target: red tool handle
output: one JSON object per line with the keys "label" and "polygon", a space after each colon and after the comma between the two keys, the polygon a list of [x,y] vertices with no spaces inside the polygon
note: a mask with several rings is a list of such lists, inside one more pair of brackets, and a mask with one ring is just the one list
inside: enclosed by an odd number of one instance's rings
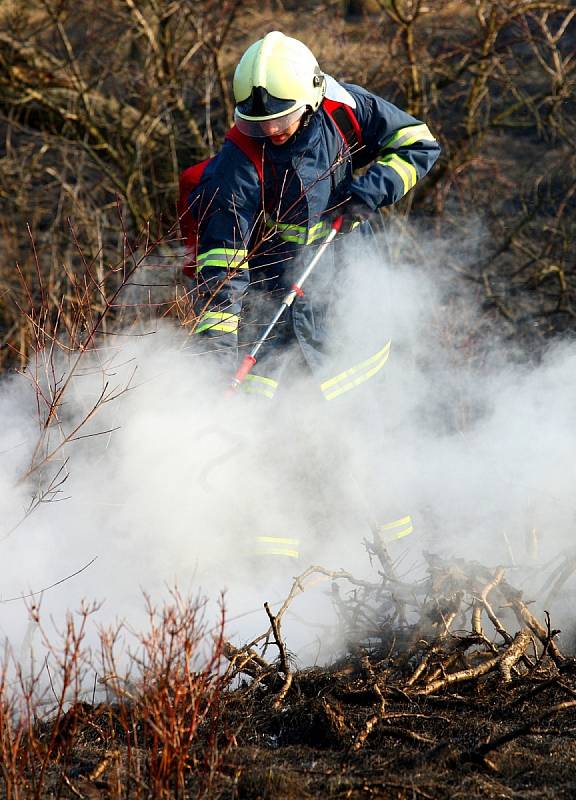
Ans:
{"label": "red tool handle", "polygon": [[[252,352],[256,353],[281,315],[283,310],[290,305],[295,295],[300,297],[305,296],[301,286],[317,263],[323,252],[329,244],[335,237],[336,233],[340,231],[344,217],[341,215],[331,223],[331,231],[323,245],[319,249],[314,258],[298,281],[292,285],[292,291],[294,294],[290,299],[290,293],[284,301],[281,307],[267,330],[253,348]],[[226,394],[233,394],[236,390],[243,382],[257,361],[255,355],[248,354],[243,359]]]}
{"label": "red tool handle", "polygon": [[253,367],[256,363],[256,358],[248,353],[243,359],[231,383],[225,392],[226,396],[234,395],[239,386],[240,386]]}
{"label": "red tool handle", "polygon": [[332,229],[338,232],[341,228],[344,220],[344,217],[345,216],[341,215],[335,219],[331,225]]}
{"label": "red tool handle", "polygon": [[237,371],[235,375],[234,382],[237,385],[243,382],[243,381],[248,374],[256,363],[257,359],[251,355],[246,355],[242,361],[240,366]]}

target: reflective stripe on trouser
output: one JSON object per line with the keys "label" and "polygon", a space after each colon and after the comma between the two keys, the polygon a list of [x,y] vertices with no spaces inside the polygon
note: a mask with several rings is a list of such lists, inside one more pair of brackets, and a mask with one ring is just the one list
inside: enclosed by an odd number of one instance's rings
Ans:
{"label": "reflective stripe on trouser", "polygon": [[273,379],[251,373],[249,373],[244,379],[241,385],[242,391],[251,394],[255,394],[263,396],[269,399],[273,399],[278,387],[278,381]]}
{"label": "reflective stripe on trouser", "polygon": [[394,150],[410,146],[418,142],[432,142],[436,141],[426,124],[423,123],[403,128],[397,131],[384,145],[383,150]]}
{"label": "reflective stripe on trouser", "polygon": [[219,331],[225,333],[237,333],[239,322],[239,315],[224,312],[208,311],[203,314],[194,333],[199,333],[207,330],[214,331]]}
{"label": "reflective stripe on trouser", "polygon": [[391,341],[388,341],[384,347],[375,355],[332,378],[322,383],[320,387],[326,400],[330,400],[354,388],[375,375],[384,365],[388,359],[391,345]]}
{"label": "reflective stripe on trouser", "polygon": [[378,526],[378,533],[385,542],[389,542],[395,540],[400,539],[412,533],[414,529],[412,519],[410,515],[407,515],[397,520]]}
{"label": "reflective stripe on trouser", "polygon": [[247,249],[221,248],[214,248],[198,254],[196,260],[198,273],[205,267],[223,267],[233,269],[248,269],[247,253]]}
{"label": "reflective stripe on trouser", "polygon": [[302,245],[309,245],[327,236],[331,229],[331,225],[326,222],[320,222],[310,227],[297,225],[277,222],[272,220],[266,220],[266,226],[275,231],[284,242],[293,242]]}
{"label": "reflective stripe on trouser", "polygon": [[258,555],[269,556],[275,556],[298,559],[299,557],[299,539],[288,537],[262,536],[256,537],[256,551]]}
{"label": "reflective stripe on trouser", "polygon": [[418,179],[417,172],[414,166],[396,154],[391,154],[377,161],[378,164],[390,167],[402,180],[405,194],[416,185]]}

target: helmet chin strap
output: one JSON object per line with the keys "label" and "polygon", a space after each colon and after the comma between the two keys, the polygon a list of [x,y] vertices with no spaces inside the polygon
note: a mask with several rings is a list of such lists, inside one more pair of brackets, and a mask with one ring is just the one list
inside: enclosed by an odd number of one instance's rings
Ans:
{"label": "helmet chin strap", "polygon": [[311,119],[315,112],[308,106],[301,119],[301,122],[299,128],[291,138],[294,139],[300,135],[303,131],[309,124]]}

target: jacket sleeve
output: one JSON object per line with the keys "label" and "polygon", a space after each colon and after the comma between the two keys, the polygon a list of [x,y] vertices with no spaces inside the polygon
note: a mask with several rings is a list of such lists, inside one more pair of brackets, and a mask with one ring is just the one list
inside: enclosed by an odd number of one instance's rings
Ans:
{"label": "jacket sleeve", "polygon": [[198,292],[197,309],[200,314],[195,332],[212,341],[210,350],[225,350],[236,355],[237,337],[243,296],[249,285],[248,251],[250,235],[260,202],[260,184],[255,168],[233,144],[226,142],[220,152],[207,168],[202,181],[189,198],[190,207],[198,221],[198,237],[196,263]]}
{"label": "jacket sleeve", "polygon": [[370,152],[375,154],[374,162],[364,175],[354,178],[351,190],[354,199],[359,199],[373,210],[397,202],[427,174],[439,156],[440,147],[426,124],[403,111],[389,102],[355,85],[345,85],[356,101],[355,112],[362,131],[363,143]]}

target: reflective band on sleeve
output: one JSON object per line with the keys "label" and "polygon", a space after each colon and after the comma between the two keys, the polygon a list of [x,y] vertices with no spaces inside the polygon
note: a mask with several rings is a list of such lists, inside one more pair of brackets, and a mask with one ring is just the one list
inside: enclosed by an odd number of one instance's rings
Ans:
{"label": "reflective band on sleeve", "polygon": [[207,311],[202,317],[194,333],[200,333],[207,330],[214,331],[220,331],[226,333],[236,333],[238,328],[239,320],[238,315],[223,312]]}
{"label": "reflective band on sleeve", "polygon": [[404,194],[414,187],[418,178],[416,170],[414,166],[396,154],[391,154],[377,161],[378,164],[389,167],[401,177],[404,188]]}
{"label": "reflective band on sleeve", "polygon": [[230,269],[248,269],[247,254],[247,250],[243,249],[223,248],[213,248],[213,249],[199,253],[197,257],[197,269],[199,273],[205,267],[222,267]]}
{"label": "reflective band on sleeve", "polygon": [[326,237],[330,233],[331,227],[327,222],[321,222],[311,227],[308,233],[306,244],[310,244],[321,239]]}
{"label": "reflective band on sleeve", "polygon": [[299,558],[299,539],[286,537],[256,536],[257,552],[260,555],[281,556],[289,558]]}
{"label": "reflective band on sleeve", "polygon": [[242,390],[247,393],[258,394],[268,398],[273,399],[279,383],[273,379],[257,375],[253,373],[249,373],[245,378],[241,386]]}
{"label": "reflective band on sleeve", "polygon": [[435,142],[436,140],[430,131],[427,125],[422,123],[417,125],[411,126],[398,130],[384,145],[383,150],[391,149],[395,150],[404,147],[410,146],[420,141],[425,142]]}
{"label": "reflective band on sleeve", "polygon": [[330,400],[354,388],[375,375],[384,365],[388,359],[391,345],[389,340],[386,345],[377,353],[368,359],[356,365],[323,383],[320,386],[326,400]]}
{"label": "reflective band on sleeve", "polygon": [[378,532],[384,541],[391,541],[400,539],[412,533],[414,529],[412,519],[410,514],[395,521],[382,525],[378,527]]}
{"label": "reflective band on sleeve", "polygon": [[304,245],[309,245],[327,236],[332,228],[328,222],[320,222],[316,224],[309,229],[305,226],[301,226],[293,224],[280,223],[269,219],[266,223],[267,227],[276,231],[283,241]]}

